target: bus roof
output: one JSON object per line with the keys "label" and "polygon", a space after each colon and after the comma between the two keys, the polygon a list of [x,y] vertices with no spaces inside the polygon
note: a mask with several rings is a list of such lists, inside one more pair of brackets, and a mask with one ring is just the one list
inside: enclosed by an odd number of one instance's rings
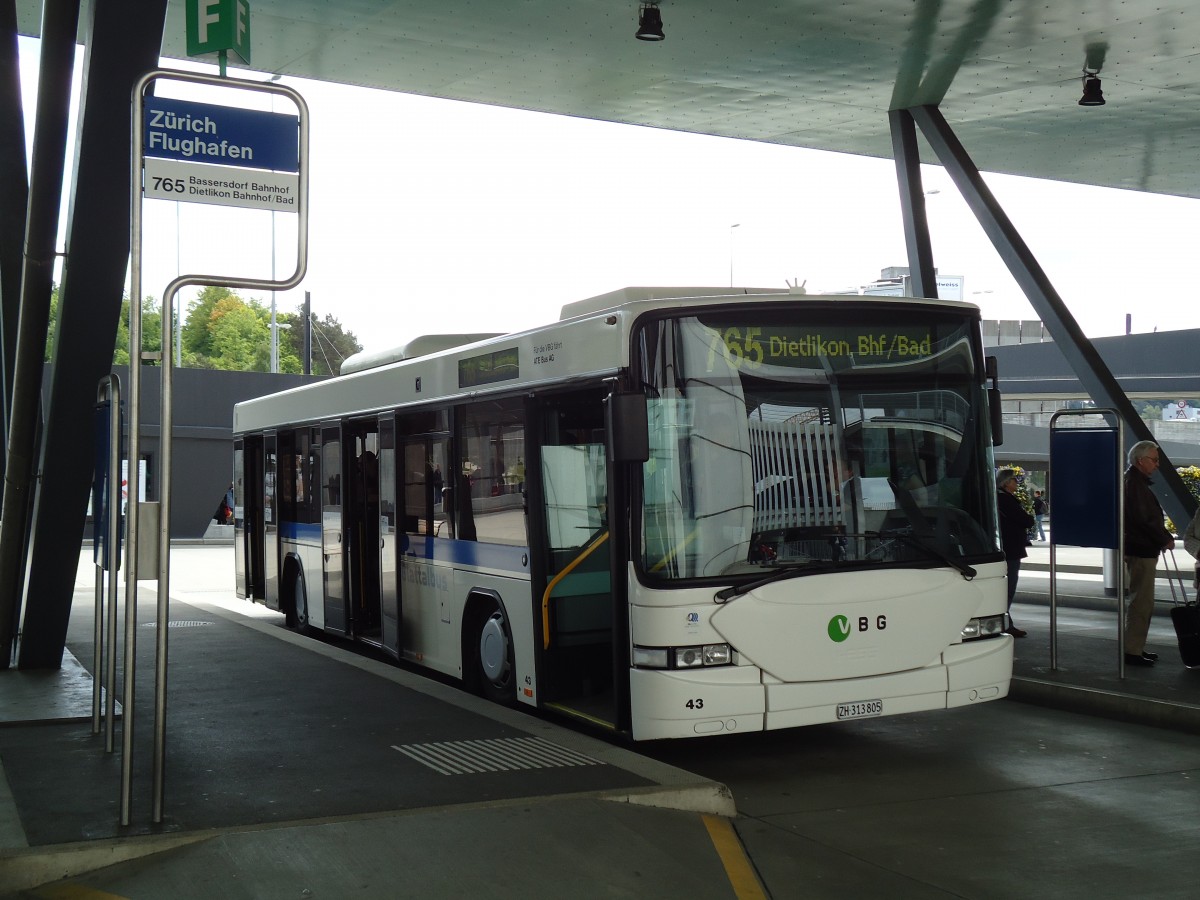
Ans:
{"label": "bus roof", "polygon": [[563,320],[512,335],[428,335],[393,350],[363,355],[353,370],[339,376],[237,404],[234,409],[234,434],[371,414],[403,406],[559,383],[567,384],[615,374],[629,363],[629,334],[636,320],[645,313],[685,306],[711,306],[751,300],[769,304],[790,301],[820,305],[841,305],[857,302],[873,305],[926,304],[978,312],[976,305],[960,301],[865,297],[850,295],[810,295],[774,290],[752,292],[740,288],[628,288],[563,306]]}

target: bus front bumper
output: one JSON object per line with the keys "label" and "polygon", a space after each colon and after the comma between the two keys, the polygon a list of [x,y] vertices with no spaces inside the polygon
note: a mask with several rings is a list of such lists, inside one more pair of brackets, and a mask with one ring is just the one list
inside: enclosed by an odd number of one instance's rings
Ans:
{"label": "bus front bumper", "polygon": [[842,680],[790,683],[778,682],[753,665],[687,670],[630,669],[633,739],[637,740],[674,738],[768,730],[964,706],[1002,698],[1008,694],[1013,662],[1013,638],[1003,635],[995,638],[950,646],[929,666],[902,672]]}

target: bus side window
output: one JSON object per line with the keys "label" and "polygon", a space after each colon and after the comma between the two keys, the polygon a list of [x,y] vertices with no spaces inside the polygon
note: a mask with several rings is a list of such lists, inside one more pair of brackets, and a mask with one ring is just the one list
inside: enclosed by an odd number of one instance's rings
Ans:
{"label": "bus side window", "polygon": [[448,454],[448,438],[439,436],[412,437],[403,442],[401,454],[402,476],[401,524],[407,534],[451,538],[451,527],[448,522],[452,492],[444,476]]}
{"label": "bus side window", "polygon": [[457,539],[521,546],[528,544],[524,503],[525,447],[524,404],[519,398],[476,402],[463,408],[459,426],[461,459],[455,467],[454,514]]}

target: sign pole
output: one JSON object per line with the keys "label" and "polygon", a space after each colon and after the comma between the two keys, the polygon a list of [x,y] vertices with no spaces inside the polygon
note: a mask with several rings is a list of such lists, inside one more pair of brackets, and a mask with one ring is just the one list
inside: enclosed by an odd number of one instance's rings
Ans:
{"label": "sign pole", "polygon": [[[173,309],[178,290],[189,285],[288,291],[301,282],[307,269],[309,120],[307,105],[300,94],[288,86],[170,70],[152,70],[139,80],[133,91],[131,197],[130,412],[126,635],[125,721],[123,753],[121,824],[129,824],[132,746],[132,655],[137,589],[138,462],[140,458],[141,275],[142,197],[213,202],[239,206],[270,204],[298,213],[296,270],[287,278],[264,280],[206,274],[180,275],[169,284],[163,298],[163,310]],[[153,822],[159,824],[163,821],[164,796],[170,564],[170,528],[173,366],[170,357],[173,323],[171,314],[162,315],[162,383],[160,413],[158,571],[153,780]],[[297,117],[146,97],[147,88],[159,79],[223,87],[287,97],[296,105]],[[177,155],[177,159],[190,159],[199,150],[213,153],[224,165],[203,167],[220,171],[219,185],[200,183],[212,180],[183,168],[167,174],[154,175],[146,156]],[[279,140],[281,120],[291,121],[291,150]],[[171,141],[172,128],[199,137]],[[256,169],[253,173],[230,172],[235,165]],[[256,171],[273,165],[290,171]],[[193,166],[199,163],[179,162],[176,166]]]}

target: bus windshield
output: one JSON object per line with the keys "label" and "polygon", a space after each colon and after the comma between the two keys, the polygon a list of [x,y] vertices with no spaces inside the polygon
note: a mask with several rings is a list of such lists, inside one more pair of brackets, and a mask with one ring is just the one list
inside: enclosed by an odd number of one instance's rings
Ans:
{"label": "bus windshield", "polygon": [[904,565],[952,565],[969,572],[968,561],[997,554],[994,483],[977,322],[966,310],[925,305],[855,306],[853,316],[833,304],[785,312],[747,303],[746,308],[649,321],[635,335],[635,358],[648,400],[650,457],[643,467],[640,564],[646,578],[668,580],[761,577],[767,568],[786,567],[807,571]]}

